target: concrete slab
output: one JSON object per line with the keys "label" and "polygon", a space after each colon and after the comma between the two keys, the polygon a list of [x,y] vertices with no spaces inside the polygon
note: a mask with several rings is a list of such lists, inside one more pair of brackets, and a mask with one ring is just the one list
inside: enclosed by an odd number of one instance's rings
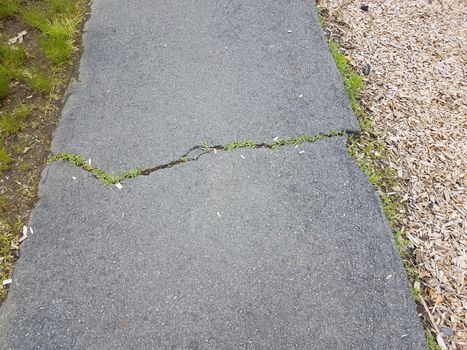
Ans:
{"label": "concrete slab", "polygon": [[247,349],[425,349],[423,335],[399,257],[375,191],[347,154],[342,137],[296,147],[285,147],[279,150],[251,149],[207,155],[196,161],[127,181],[120,191],[115,186],[106,187],[83,171],[70,165],[54,163],[44,171],[39,203],[32,218],[33,234],[24,244],[8,298],[0,311],[0,349]]}

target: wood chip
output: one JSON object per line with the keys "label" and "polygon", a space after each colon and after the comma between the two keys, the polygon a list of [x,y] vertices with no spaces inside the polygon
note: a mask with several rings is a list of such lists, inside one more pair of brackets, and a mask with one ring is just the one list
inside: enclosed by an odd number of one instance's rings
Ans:
{"label": "wood chip", "polygon": [[388,147],[398,158],[393,162],[403,183],[400,192],[408,209],[408,214],[403,224],[403,228],[414,247],[415,264],[421,279],[421,287],[426,300],[425,304],[432,323],[439,329],[446,327],[454,330],[454,334],[446,344],[448,350],[467,349],[467,183],[467,70],[467,10],[465,2],[456,0],[429,1],[421,0],[365,1],[368,11],[361,10],[361,2],[354,0],[319,0],[319,5],[324,9],[329,32],[344,48],[347,55],[351,57],[357,71],[362,71],[368,63],[372,67],[365,78],[365,88],[362,92],[362,103],[369,111],[369,115],[374,121],[375,134],[382,134]]}
{"label": "wood chip", "polygon": [[25,240],[28,236],[28,228],[27,226],[23,226],[22,231],[22,235],[19,239],[18,242],[20,243]]}
{"label": "wood chip", "polygon": [[23,30],[14,37],[8,40],[8,42],[10,45],[18,43],[22,43],[23,42],[23,38],[27,33],[27,31],[25,30]]}

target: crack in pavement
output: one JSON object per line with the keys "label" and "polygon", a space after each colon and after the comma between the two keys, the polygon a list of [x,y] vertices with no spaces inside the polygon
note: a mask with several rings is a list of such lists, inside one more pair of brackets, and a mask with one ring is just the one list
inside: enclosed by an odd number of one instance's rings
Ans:
{"label": "crack in pavement", "polygon": [[[64,161],[81,168],[90,173],[97,179],[107,185],[118,184],[124,180],[141,176],[147,176],[158,171],[171,168],[177,165],[197,160],[205,154],[213,153],[215,154],[219,151],[224,151],[228,152],[244,148],[255,148],[278,149],[287,145],[299,145],[303,143],[313,143],[326,138],[330,138],[340,136],[347,136],[354,132],[344,131],[331,131],[327,133],[320,133],[313,135],[305,134],[286,139],[275,138],[272,143],[258,142],[251,140],[247,140],[231,142],[224,145],[210,145],[206,142],[201,145],[194,146],[177,159],[169,162],[145,169],[133,168],[125,172],[121,175],[115,175],[97,167],[92,166],[90,161],[85,161],[81,155],[77,154],[63,152],[53,155],[48,162]],[[193,152],[200,151],[198,155],[190,156]]]}

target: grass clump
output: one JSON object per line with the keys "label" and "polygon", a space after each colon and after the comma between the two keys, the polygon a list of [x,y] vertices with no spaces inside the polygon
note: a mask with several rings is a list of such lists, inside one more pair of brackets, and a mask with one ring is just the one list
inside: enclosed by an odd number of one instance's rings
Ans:
{"label": "grass clump", "polygon": [[32,27],[36,28],[43,32],[44,31],[45,31],[48,25],[47,13],[44,9],[38,6],[31,6],[22,11],[22,15],[23,19],[26,23]]}
{"label": "grass clump", "polygon": [[77,9],[76,2],[72,0],[51,0],[50,3],[50,7],[51,11],[55,14],[59,14],[67,16],[73,16],[76,12]]}
{"label": "grass clump", "polygon": [[10,112],[5,113],[4,115],[0,117],[0,132],[5,135],[12,135],[17,133],[23,128],[24,122],[29,116],[31,112],[31,108],[21,103],[20,105]]}
{"label": "grass clump", "polygon": [[432,350],[442,350],[442,349],[438,344],[436,338],[429,330],[425,330],[425,336],[427,343],[428,347]]}
{"label": "grass clump", "polygon": [[257,143],[255,141],[249,140],[243,140],[245,141],[232,142],[225,145],[224,148],[227,151],[231,151],[242,148],[253,148],[257,147]]}
{"label": "grass clump", "polygon": [[40,41],[40,45],[45,56],[54,64],[58,66],[62,66],[67,63],[76,50],[74,43],[81,17],[75,13],[77,8],[75,3],[60,0],[51,2],[51,12],[39,7],[31,7],[23,12],[23,17],[26,23],[35,28],[39,29],[42,33],[43,37]]}
{"label": "grass clump", "polygon": [[[95,167],[90,164],[83,159],[80,155],[69,153],[63,152],[53,156],[49,161],[66,161],[87,171],[91,173],[99,180],[108,185],[112,184],[116,184],[121,181],[125,177],[121,177],[113,174],[108,173],[101,169]],[[129,172],[131,172],[133,175],[135,170]]]}
{"label": "grass clump", "polygon": [[23,66],[27,56],[24,47],[21,45],[8,45],[0,42],[0,100],[5,99],[8,95],[10,91],[10,84],[13,79],[17,78],[19,70]]}
{"label": "grass clump", "polygon": [[0,17],[4,18],[6,17],[10,17],[16,14],[18,10],[19,4],[19,0],[0,0]]}
{"label": "grass clump", "polygon": [[29,71],[22,72],[25,78],[26,83],[28,86],[36,91],[41,92],[46,92],[44,93],[50,92],[51,88],[52,88],[52,84],[51,80],[47,74],[40,70],[36,69],[31,72]]}
{"label": "grass clump", "polygon": [[346,93],[349,98],[351,106],[360,124],[362,131],[368,131],[372,128],[372,124],[359,100],[364,84],[363,77],[355,73],[351,66],[347,57],[341,50],[338,44],[333,39],[329,39],[328,44],[332,55],[336,63],[338,69],[343,79]]}
{"label": "grass clump", "polygon": [[50,36],[45,39],[41,40],[40,44],[45,56],[53,63],[57,65],[62,65],[66,63],[70,58],[75,51],[72,40],[66,39],[61,38],[63,37],[52,37]]}
{"label": "grass clump", "polygon": [[125,172],[124,173],[122,177],[124,179],[134,178],[137,177],[141,174],[141,169],[137,168],[133,168]]}
{"label": "grass clump", "polygon": [[0,100],[2,100],[7,97],[10,91],[10,83],[12,78],[10,73],[9,72],[5,67],[1,66],[0,67]]}
{"label": "grass clump", "polygon": [[22,66],[23,66],[26,60],[27,56],[25,48],[22,44],[9,45],[1,42],[0,47],[0,61],[3,66],[12,69],[17,69]]}
{"label": "grass clump", "polygon": [[11,169],[11,165],[13,162],[13,160],[6,150],[5,148],[0,148],[0,171],[6,171]]}

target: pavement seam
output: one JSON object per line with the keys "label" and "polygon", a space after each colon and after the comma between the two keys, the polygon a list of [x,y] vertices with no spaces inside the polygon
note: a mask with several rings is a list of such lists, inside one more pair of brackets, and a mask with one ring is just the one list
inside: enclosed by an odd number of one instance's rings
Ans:
{"label": "pavement seam", "polygon": [[[206,142],[201,145],[197,145],[192,147],[184,154],[175,160],[144,169],[136,168],[132,168],[126,171],[121,175],[116,175],[94,166],[85,160],[81,155],[72,153],[62,152],[55,154],[50,158],[49,163],[58,161],[67,162],[81,168],[90,173],[97,179],[106,185],[118,184],[127,179],[143,176],[147,176],[158,171],[171,168],[177,165],[198,160],[203,155],[211,153],[217,154],[217,152],[227,152],[245,148],[255,148],[278,149],[287,145],[299,145],[305,143],[314,143],[323,139],[342,136],[347,137],[354,132],[346,131],[331,131],[326,133],[320,133],[312,135],[308,134],[304,134],[286,139],[275,138],[272,143],[260,142],[252,140],[246,140],[230,142],[223,145],[210,145]],[[195,151],[200,151],[199,154],[191,156]]]}

